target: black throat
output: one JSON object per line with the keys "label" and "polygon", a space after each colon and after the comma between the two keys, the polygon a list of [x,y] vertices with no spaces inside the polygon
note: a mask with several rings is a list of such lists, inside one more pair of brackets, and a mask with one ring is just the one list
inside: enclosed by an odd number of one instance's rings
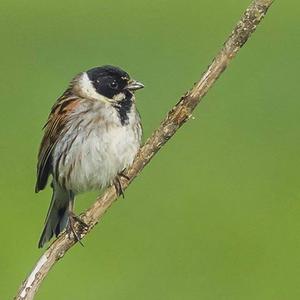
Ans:
{"label": "black throat", "polygon": [[120,119],[122,125],[127,125],[129,121],[129,117],[128,115],[131,109],[133,102],[132,97],[133,99],[133,96],[131,92],[127,91],[125,91],[125,98],[116,105],[114,105],[114,106],[117,111],[119,115]]}

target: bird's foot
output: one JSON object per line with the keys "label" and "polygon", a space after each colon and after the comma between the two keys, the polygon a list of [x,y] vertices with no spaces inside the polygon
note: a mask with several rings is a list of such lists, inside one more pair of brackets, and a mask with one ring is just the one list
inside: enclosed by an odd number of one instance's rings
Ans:
{"label": "bird's foot", "polygon": [[118,197],[121,196],[124,198],[124,193],[120,179],[119,175],[117,175],[113,182],[114,188],[115,186],[116,193]]}
{"label": "bird's foot", "polygon": [[117,175],[120,177],[124,178],[128,181],[131,179],[126,175],[124,173],[126,169],[124,169]]}
{"label": "bird's foot", "polygon": [[71,233],[73,234],[75,241],[80,243],[83,247],[84,246],[82,242],[81,241],[81,235],[89,226],[78,216],[75,213],[71,212],[70,211],[68,222],[67,229],[66,229],[70,239],[71,235]]}
{"label": "bird's foot", "polygon": [[121,178],[125,178],[128,182],[130,179],[127,175],[124,174],[125,169],[123,169],[115,178],[113,182],[114,188],[115,186],[116,193],[118,196],[122,196],[124,199],[124,192],[121,181]]}

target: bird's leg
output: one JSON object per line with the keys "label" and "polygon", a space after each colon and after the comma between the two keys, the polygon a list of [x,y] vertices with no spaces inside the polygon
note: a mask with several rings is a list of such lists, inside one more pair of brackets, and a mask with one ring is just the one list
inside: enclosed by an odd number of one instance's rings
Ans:
{"label": "bird's leg", "polygon": [[[69,213],[67,229],[66,229],[70,238],[70,234],[73,233],[75,241],[80,243],[83,247],[84,246],[81,240],[80,234],[82,233],[84,229],[88,228],[88,225],[78,216],[73,212],[74,202],[75,201],[70,201],[69,208]],[[76,230],[76,223],[78,224],[78,225]]]}
{"label": "bird's leg", "polygon": [[126,175],[124,173],[125,169],[122,170],[122,171],[118,173],[113,182],[114,188],[115,186],[116,193],[118,196],[122,196],[124,199],[124,192],[121,182],[120,178],[124,178],[128,181],[131,179]]}
{"label": "bird's leg", "polygon": [[70,215],[68,220],[68,224],[67,229],[66,229],[70,239],[71,235],[71,233],[73,233],[75,241],[80,243],[81,246],[83,246],[85,245],[81,242],[80,233],[78,234],[76,231],[75,227],[76,221],[74,217]]}
{"label": "bird's leg", "polygon": [[130,179],[128,176],[124,174],[124,173],[126,169],[124,169],[118,174],[120,178],[121,177],[122,177],[129,181]]}
{"label": "bird's leg", "polygon": [[122,196],[124,199],[124,193],[121,183],[119,176],[120,175],[117,175],[114,180],[113,182],[114,188],[115,186],[116,193],[118,196]]}

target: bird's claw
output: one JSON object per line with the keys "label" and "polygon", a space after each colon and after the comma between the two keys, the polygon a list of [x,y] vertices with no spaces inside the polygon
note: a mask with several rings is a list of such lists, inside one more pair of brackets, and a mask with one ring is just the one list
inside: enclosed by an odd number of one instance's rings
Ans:
{"label": "bird's claw", "polygon": [[78,216],[72,212],[70,212],[69,215],[68,223],[67,228],[66,230],[69,236],[70,239],[71,237],[71,233],[73,234],[74,238],[75,241],[80,243],[82,247],[83,246],[85,245],[81,242],[81,235],[89,226]]}
{"label": "bird's claw", "polygon": [[124,193],[121,182],[119,176],[120,175],[117,175],[113,182],[114,188],[115,186],[116,193],[118,197],[121,196],[124,198]]}

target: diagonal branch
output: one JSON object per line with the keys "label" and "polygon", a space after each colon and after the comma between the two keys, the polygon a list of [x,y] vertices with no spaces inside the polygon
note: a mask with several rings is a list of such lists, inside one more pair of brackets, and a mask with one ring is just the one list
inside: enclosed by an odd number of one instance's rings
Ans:
{"label": "diagonal branch", "polygon": [[[122,185],[124,190],[142,170],[159,150],[191,116],[192,112],[224,70],[240,49],[247,41],[265,15],[274,0],[254,0],[247,9],[236,26],[220,51],[214,59],[200,80],[196,83],[192,89],[188,91],[170,111],[159,127],[146,142],[139,152],[132,165],[125,174],[130,180],[122,179]],[[25,280],[22,284],[14,300],[29,300],[33,299],[40,285],[52,267],[77,241],[69,238],[66,233],[62,233],[45,252],[38,261],[30,275]],[[80,234],[82,238],[91,231],[94,226],[98,223],[103,215],[117,198],[114,188],[111,187],[106,190],[102,196],[97,198],[96,202],[82,215],[83,220],[89,226],[85,231]]]}

